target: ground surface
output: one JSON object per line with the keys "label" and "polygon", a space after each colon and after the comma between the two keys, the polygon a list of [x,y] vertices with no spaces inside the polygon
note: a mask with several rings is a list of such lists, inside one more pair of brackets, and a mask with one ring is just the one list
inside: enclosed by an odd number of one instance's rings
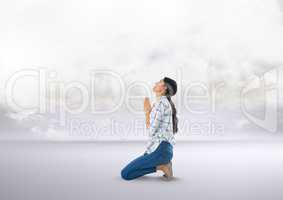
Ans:
{"label": "ground surface", "polygon": [[270,200],[283,199],[283,142],[222,142],[212,141],[210,142],[179,142],[174,148],[173,166],[175,178],[170,182],[166,182],[160,177],[161,173],[152,174],[132,181],[125,181],[120,178],[120,170],[127,162],[144,152],[145,142],[124,142],[120,143],[114,142],[105,143],[83,142],[2,142],[0,146],[0,199],[7,200],[61,200],[65,199],[80,200],[143,199],[160,199],[223,200],[238,199],[254,200]]}

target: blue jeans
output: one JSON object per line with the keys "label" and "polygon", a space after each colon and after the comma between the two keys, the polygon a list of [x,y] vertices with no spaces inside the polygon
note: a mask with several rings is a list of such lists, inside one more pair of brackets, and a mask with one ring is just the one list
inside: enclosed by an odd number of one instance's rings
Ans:
{"label": "blue jeans", "polygon": [[156,168],[158,165],[165,164],[169,163],[173,157],[173,147],[170,143],[166,141],[162,141],[156,149],[156,150],[149,154],[144,153],[146,154],[138,157],[132,161],[126,166],[122,169],[121,173],[121,177],[126,180],[131,180],[142,176],[147,174],[156,172]]}

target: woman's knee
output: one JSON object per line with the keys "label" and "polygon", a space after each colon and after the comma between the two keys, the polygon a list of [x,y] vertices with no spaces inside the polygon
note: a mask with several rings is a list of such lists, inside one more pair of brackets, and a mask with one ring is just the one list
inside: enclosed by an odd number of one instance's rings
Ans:
{"label": "woman's knee", "polygon": [[131,176],[130,175],[130,170],[126,167],[122,169],[121,172],[121,177],[125,180],[132,180]]}

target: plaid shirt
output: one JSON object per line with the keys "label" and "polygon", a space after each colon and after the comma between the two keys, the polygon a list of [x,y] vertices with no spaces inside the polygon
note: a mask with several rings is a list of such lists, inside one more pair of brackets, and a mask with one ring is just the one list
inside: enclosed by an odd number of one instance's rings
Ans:
{"label": "plaid shirt", "polygon": [[148,142],[147,147],[145,153],[150,153],[154,151],[163,140],[167,141],[173,145],[175,144],[175,140],[173,132],[172,113],[171,105],[166,96],[161,96],[153,105],[150,115],[150,126],[147,130],[149,134],[150,138]]}

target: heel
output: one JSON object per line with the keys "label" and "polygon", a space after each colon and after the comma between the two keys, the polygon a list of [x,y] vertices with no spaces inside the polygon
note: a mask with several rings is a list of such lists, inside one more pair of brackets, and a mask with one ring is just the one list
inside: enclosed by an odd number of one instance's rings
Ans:
{"label": "heel", "polygon": [[167,179],[165,180],[171,180],[173,177],[173,171],[172,167],[172,163],[171,160],[168,164],[169,169],[169,173],[168,174],[164,174],[163,177]]}

